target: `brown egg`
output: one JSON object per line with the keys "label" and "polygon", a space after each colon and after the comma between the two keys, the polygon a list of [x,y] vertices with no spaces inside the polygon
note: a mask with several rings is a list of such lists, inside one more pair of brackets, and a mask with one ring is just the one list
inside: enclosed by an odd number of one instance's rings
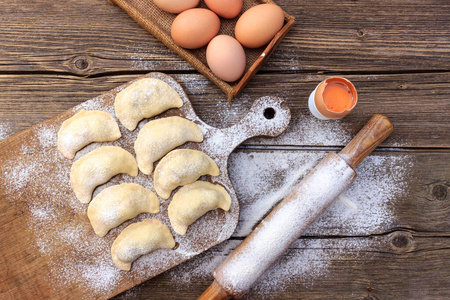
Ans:
{"label": "brown egg", "polygon": [[246,59],[244,49],[238,41],[232,37],[227,35],[219,35],[212,39],[207,48],[206,55],[208,65],[213,73],[224,81],[232,82],[238,80],[243,75],[246,64]]}
{"label": "brown egg", "polygon": [[222,0],[205,0],[206,5],[219,16],[227,19],[231,19],[236,17],[240,14],[241,10],[242,12],[243,0],[230,0],[226,1]]}
{"label": "brown egg", "polygon": [[202,47],[208,44],[209,41],[219,32],[220,24],[219,17],[213,12],[207,9],[199,8],[195,8],[184,11],[175,18],[172,24],[171,31],[171,36],[175,43],[182,47],[189,49],[194,49]]}
{"label": "brown egg", "polygon": [[164,11],[171,13],[180,13],[188,9],[194,8],[195,7],[199,4],[199,0],[153,0],[154,4]]}
{"label": "brown egg", "polygon": [[258,48],[263,46],[270,42],[271,40],[283,26],[284,22],[284,12],[279,6],[272,4],[262,4],[253,7],[246,11],[237,21],[235,29],[235,35],[237,40],[244,46],[250,48]]}

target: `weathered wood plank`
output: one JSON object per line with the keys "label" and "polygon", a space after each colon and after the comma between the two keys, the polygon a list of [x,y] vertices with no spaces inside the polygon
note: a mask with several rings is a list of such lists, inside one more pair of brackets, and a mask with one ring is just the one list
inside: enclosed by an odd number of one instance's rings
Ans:
{"label": "weathered wood plank", "polygon": [[[194,106],[197,113],[206,123],[218,127],[230,126],[240,120],[248,111],[254,99],[267,95],[274,95],[286,98],[292,112],[291,125],[285,134],[275,140],[254,139],[247,143],[257,145],[338,146],[344,146],[375,113],[384,113],[394,122],[395,131],[382,146],[399,147],[426,147],[435,148],[450,147],[450,125],[448,121],[450,117],[450,73],[433,73],[429,74],[375,75],[352,75],[346,76],[355,83],[359,96],[359,102],[354,113],[339,121],[319,121],[310,115],[307,105],[307,98],[316,85],[326,77],[325,75],[257,74],[249,85],[239,97],[233,101],[233,106],[229,107],[223,93],[203,76],[194,74],[174,75],[174,78],[182,84]],[[132,79],[138,75],[124,75],[88,78],[65,75],[0,75],[0,123],[9,128],[8,134],[16,133],[56,115],[80,103]]]}
{"label": "weathered wood plank", "polygon": [[[450,270],[445,262],[450,260],[450,236],[439,233],[418,233],[407,231],[397,231],[378,236],[331,239],[299,239],[291,248],[261,279],[244,299],[449,299]],[[229,240],[191,260],[115,298],[116,299],[196,299],[212,282],[212,272],[240,242],[239,240]]]}
{"label": "weathered wood plank", "polygon": [[[354,1],[326,0],[314,1],[278,0],[278,4],[297,19],[295,26],[261,71],[356,72],[382,72],[424,70],[450,70],[450,39],[448,34],[450,18],[450,3],[438,0],[390,1]],[[19,1],[3,1],[0,16],[0,64],[2,72],[59,72],[89,75],[107,72],[169,70],[194,70],[191,66],[169,50],[137,24],[118,7],[105,0],[55,1],[37,0],[24,4]]]}

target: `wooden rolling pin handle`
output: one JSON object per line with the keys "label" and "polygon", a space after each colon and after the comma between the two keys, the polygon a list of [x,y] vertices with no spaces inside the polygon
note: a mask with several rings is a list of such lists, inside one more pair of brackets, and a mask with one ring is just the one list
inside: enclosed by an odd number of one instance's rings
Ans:
{"label": "wooden rolling pin handle", "polygon": [[219,285],[219,284],[215,279],[214,281],[208,288],[197,300],[224,300],[233,298]]}
{"label": "wooden rolling pin handle", "polygon": [[368,155],[382,142],[394,131],[394,127],[391,121],[385,116],[381,114],[375,114],[343,150],[339,152],[339,156],[346,161],[347,164],[354,169],[361,163],[364,158]]}

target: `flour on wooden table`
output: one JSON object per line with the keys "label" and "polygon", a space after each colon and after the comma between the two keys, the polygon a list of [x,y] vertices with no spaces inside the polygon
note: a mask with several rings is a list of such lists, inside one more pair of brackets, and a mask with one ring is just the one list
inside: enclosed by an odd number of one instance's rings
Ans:
{"label": "flour on wooden table", "polygon": [[[349,200],[356,205],[357,209],[351,209],[340,201],[336,201],[310,228],[305,234],[309,235],[326,234],[337,234],[360,235],[380,232],[394,220],[394,201],[404,196],[408,188],[407,179],[413,167],[412,159],[409,155],[401,154],[394,154],[372,153],[356,170],[358,176],[355,181],[342,196]],[[240,151],[231,155],[230,162],[230,173],[236,192],[240,198],[241,210],[241,217],[236,234],[244,237],[257,224],[259,216],[264,215],[298,182],[325,156],[326,152],[302,151],[273,151],[273,153]]]}
{"label": "flour on wooden table", "polygon": [[[348,123],[343,120],[320,120],[311,115],[301,115],[297,118],[293,119],[285,133],[280,137],[279,142],[285,145],[329,146],[344,145],[348,143],[353,137]],[[257,139],[252,139],[251,144],[268,144],[268,140],[261,138],[255,138]]]}
{"label": "flour on wooden table", "polygon": [[[166,62],[162,60],[159,61],[155,58],[154,49],[148,49],[148,45],[143,44],[127,48],[129,49],[127,50],[134,53],[130,56],[131,60],[131,69],[138,70],[144,70],[148,71],[161,70],[168,68]],[[176,70],[193,70],[187,62],[183,61],[176,64]]]}
{"label": "flour on wooden table", "polygon": [[0,141],[10,136],[11,134],[11,128],[8,124],[4,124],[0,123]]}

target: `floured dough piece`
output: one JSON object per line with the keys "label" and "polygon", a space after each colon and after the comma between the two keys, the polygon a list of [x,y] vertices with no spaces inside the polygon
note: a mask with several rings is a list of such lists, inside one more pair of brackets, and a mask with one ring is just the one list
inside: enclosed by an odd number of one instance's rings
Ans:
{"label": "floured dough piece", "polygon": [[109,187],[103,190],[93,199],[89,205],[87,213],[92,226],[96,234],[101,237],[105,236],[111,229],[117,227],[125,221],[133,218],[142,213],[158,213],[160,210],[159,201],[155,193],[148,189],[138,184],[132,183],[125,183]]}
{"label": "floured dough piece", "polygon": [[71,169],[70,178],[71,184],[77,198],[83,203],[88,203],[91,201],[92,193],[97,186],[106,182],[114,176],[120,173],[125,173],[133,177],[137,176],[138,172],[137,164],[133,156],[125,150],[116,146],[102,146],[86,154],[74,162]]}
{"label": "floured dough piece", "polygon": [[145,174],[150,175],[153,170],[153,163],[158,160],[170,151],[179,146],[189,141],[195,142],[199,142],[203,141],[203,135],[201,129],[193,122],[177,116],[164,118],[151,121],[144,125],[139,133],[134,146],[135,147],[136,157],[139,169]]}
{"label": "floured dough piece", "polygon": [[185,234],[189,225],[190,225],[209,211],[220,208],[226,211],[230,210],[231,198],[224,187],[203,181],[198,181],[191,184],[186,185],[181,188],[175,193],[171,202],[168,207],[168,215],[172,226],[175,232],[181,235]]}
{"label": "floured dough piece", "polygon": [[216,163],[207,155],[201,151],[188,149],[178,149],[172,151],[164,157],[161,160],[155,169],[154,178],[154,184],[157,194],[164,199],[168,199],[171,193],[176,187],[195,182],[200,176],[208,174],[214,176],[219,176],[219,169]]}
{"label": "floured dough piece", "polygon": [[117,123],[109,113],[97,110],[89,111],[82,110],[62,123],[61,127],[58,133],[58,149],[66,158],[73,159],[77,151],[78,151],[87,145],[93,142],[101,142],[114,141],[121,137],[121,134]]}
{"label": "floured dough piece", "polygon": [[145,118],[149,118],[159,114],[171,108],[177,108],[183,106],[183,101],[175,90],[166,83],[158,79],[152,78],[144,78],[132,84],[117,94],[114,105],[116,115],[120,121],[128,130],[133,131],[136,127],[139,121]]}
{"label": "floured dough piece", "polygon": [[175,246],[175,242],[169,228],[156,219],[146,219],[141,222],[134,223],[126,227],[119,235],[113,243],[111,249],[112,258],[117,267],[123,270],[127,271],[131,269],[131,265],[136,259],[157,249],[166,248],[172,248]]}

